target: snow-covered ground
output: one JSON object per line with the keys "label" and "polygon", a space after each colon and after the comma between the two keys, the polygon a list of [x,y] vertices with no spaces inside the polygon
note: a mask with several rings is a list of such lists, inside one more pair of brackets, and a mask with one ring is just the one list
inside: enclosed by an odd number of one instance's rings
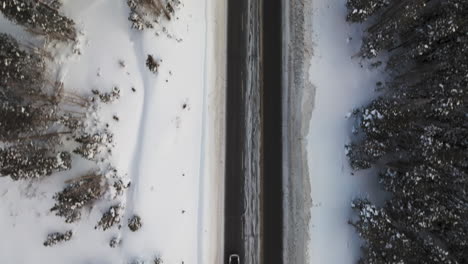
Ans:
{"label": "snow-covered ground", "polygon": [[[62,189],[64,180],[85,169],[85,161],[75,162],[73,172],[52,175],[40,183],[13,182],[8,178],[0,178],[0,232],[3,238],[0,242],[0,263],[30,264],[39,262],[52,264],[75,263],[127,263],[136,259],[148,260],[159,254],[166,263],[220,263],[222,256],[224,143],[225,23],[225,0],[185,1],[173,20],[164,22],[155,29],[141,32],[130,28],[129,11],[126,1],[104,0],[66,0],[62,11],[75,21],[80,32],[80,55],[56,57],[60,70],[60,79],[65,83],[65,89],[81,94],[89,94],[93,88],[107,93],[116,85],[122,94],[118,102],[102,106],[96,115],[102,122],[109,123],[116,145],[110,158],[120,174],[124,174],[133,182],[123,201],[125,208],[122,229],[94,230],[94,227],[109,203],[99,203],[87,213],[79,223],[67,224],[48,210],[53,206],[52,194]],[[64,231],[72,228],[75,234],[71,241],[49,248],[41,246],[49,232]],[[143,226],[137,233],[126,228],[127,221],[134,214],[141,215]],[[144,64],[149,54],[162,61],[157,74],[150,72]],[[117,248],[109,248],[109,240],[115,236],[121,237],[123,243]],[[16,30],[4,26],[11,33]],[[112,120],[115,115],[120,121]],[[0,25],[7,25],[2,19]]]}
{"label": "snow-covered ground", "polygon": [[345,20],[346,14],[345,0],[314,0],[312,30],[314,46],[309,74],[311,83],[316,87],[314,108],[307,138],[308,144],[307,148],[312,202],[311,219],[309,229],[310,242],[308,249],[310,263],[342,264],[355,263],[359,255],[360,240],[352,227],[346,223],[352,214],[350,205],[353,198],[361,195],[365,196],[376,197],[377,181],[374,175],[370,175],[368,170],[352,174],[345,153],[344,145],[349,142],[353,120],[348,120],[344,117],[354,108],[363,105],[376,95],[372,88],[382,75],[378,70],[369,70],[365,64],[361,67],[359,59],[351,58],[359,50],[362,33],[361,29],[354,25],[347,24]]}
{"label": "snow-covered ground", "polygon": [[309,79],[309,70],[313,54],[312,35],[312,0],[283,0],[284,11],[283,16],[283,28],[284,32],[283,45],[283,72],[283,119],[285,123],[283,129],[283,175],[285,175],[283,183],[284,197],[284,236],[283,241],[284,245],[284,263],[307,263],[307,253],[309,237],[307,230],[310,220],[311,197],[310,182],[307,160],[307,140],[313,108],[315,93],[315,88]]}

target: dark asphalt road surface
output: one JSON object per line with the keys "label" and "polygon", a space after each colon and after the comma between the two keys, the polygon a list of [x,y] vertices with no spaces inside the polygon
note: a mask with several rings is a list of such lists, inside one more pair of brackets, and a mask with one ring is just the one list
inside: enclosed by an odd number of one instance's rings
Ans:
{"label": "dark asphalt road surface", "polygon": [[242,160],[243,160],[243,151],[245,139],[245,111],[244,107],[245,89],[246,80],[245,79],[247,67],[246,59],[247,49],[247,32],[242,30],[246,28],[245,24],[247,13],[247,0],[234,0],[228,2],[228,20],[227,75],[226,130],[226,136],[225,199],[225,240],[224,245],[225,263],[228,263],[229,254],[239,254],[244,260],[242,229],[242,215],[244,210],[243,199],[243,184],[244,180]]}
{"label": "dark asphalt road surface", "polygon": [[[262,264],[282,264],[283,222],[282,179],[282,59],[281,0],[250,0],[262,2],[262,29],[260,45],[262,70],[259,77],[262,82],[260,86],[262,97],[262,138],[261,167],[263,214],[261,222],[262,228]],[[247,39],[249,35],[247,22],[248,6],[249,0],[231,0],[228,4],[227,91],[226,142],[225,217],[225,263],[228,263],[229,254],[240,254],[242,264],[249,264],[242,261],[245,255],[243,248],[245,238],[242,237],[242,226],[244,207],[244,194],[243,190],[244,178],[242,162],[244,158],[244,141],[250,136],[245,134],[245,95],[247,63]]]}
{"label": "dark asphalt road surface", "polygon": [[281,0],[263,0],[263,22],[262,26],[263,30],[262,50],[263,58],[263,85],[262,89],[263,107],[263,264],[279,264],[283,263],[283,219],[282,158],[282,13]]}

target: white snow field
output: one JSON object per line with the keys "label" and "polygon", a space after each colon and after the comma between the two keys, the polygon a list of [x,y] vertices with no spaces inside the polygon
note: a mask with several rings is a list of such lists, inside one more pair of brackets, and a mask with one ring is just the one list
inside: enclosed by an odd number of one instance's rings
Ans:
{"label": "white snow field", "polygon": [[308,163],[311,186],[312,205],[309,229],[310,242],[308,246],[309,263],[316,264],[354,264],[359,257],[360,240],[353,228],[347,222],[352,214],[350,205],[353,198],[360,196],[367,196],[372,199],[378,196],[375,192],[378,183],[375,174],[370,175],[368,171],[357,172],[353,175],[348,163],[344,147],[349,141],[353,122],[344,117],[355,108],[363,105],[377,94],[372,90],[382,73],[376,70],[369,70],[365,62],[361,68],[359,58],[352,58],[359,50],[362,35],[362,31],[357,25],[350,25],[345,21],[346,15],[345,0],[313,0],[313,21],[312,29],[314,48],[309,74],[311,83],[316,87],[315,96],[315,103],[308,136]]}
{"label": "white snow field", "polygon": [[[12,182],[10,178],[0,177],[0,264],[30,264],[35,263],[68,264],[126,264],[136,260],[148,262],[158,255],[167,263],[203,264],[221,263],[223,247],[224,110],[226,15],[225,1],[213,0],[185,1],[171,21],[164,21],[154,29],[141,31],[132,29],[128,20],[129,10],[125,0],[65,0],[62,12],[75,21],[80,32],[80,55],[56,57],[60,70],[60,79],[65,83],[65,89],[81,94],[89,94],[91,90],[110,91],[115,85],[121,89],[121,99],[110,105],[103,105],[95,115],[103,122],[107,122],[114,133],[115,146],[111,160],[121,174],[125,174],[131,181],[131,186],[121,202],[126,205],[121,229],[95,230],[95,226],[110,202],[100,203],[84,214],[81,221],[70,225],[48,211],[54,204],[52,195],[63,188],[64,181],[88,169],[86,161],[75,161],[71,172],[55,174],[39,183]],[[75,232],[71,240],[53,247],[45,247],[41,245],[49,232],[62,232],[71,229]],[[131,232],[127,227],[127,221],[134,213],[142,217],[143,227],[136,232]],[[158,73],[151,73],[144,63],[149,53],[161,61]],[[115,236],[121,237],[123,243],[117,248],[111,248],[108,241]],[[2,17],[0,21],[0,31],[15,32]],[[120,118],[118,122],[112,119],[114,115]]]}

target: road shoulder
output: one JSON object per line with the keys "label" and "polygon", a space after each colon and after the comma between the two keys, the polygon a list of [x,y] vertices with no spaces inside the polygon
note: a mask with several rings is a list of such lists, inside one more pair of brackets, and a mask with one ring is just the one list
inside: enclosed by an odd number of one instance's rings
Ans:
{"label": "road shoulder", "polygon": [[312,204],[309,171],[307,160],[307,139],[315,98],[315,88],[309,80],[310,61],[313,55],[312,30],[312,0],[294,0],[290,1],[284,0],[283,27],[284,31],[283,48],[283,66],[284,70],[283,91],[283,118],[284,122],[283,131],[283,172],[284,178],[283,182],[284,194],[284,263],[308,263],[308,256],[307,247],[309,239],[308,229],[311,217],[311,208]]}

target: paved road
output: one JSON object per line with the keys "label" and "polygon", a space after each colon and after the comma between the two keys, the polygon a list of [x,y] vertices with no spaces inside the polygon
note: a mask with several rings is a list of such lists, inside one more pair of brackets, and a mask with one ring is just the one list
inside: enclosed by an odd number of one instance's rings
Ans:
{"label": "paved road", "polygon": [[244,204],[244,194],[243,190],[244,174],[243,165],[245,140],[250,136],[245,134],[245,111],[247,59],[248,51],[247,42],[249,35],[247,22],[248,6],[249,1],[257,1],[262,4],[260,13],[252,13],[252,15],[263,14],[259,21],[262,21],[260,46],[261,54],[258,58],[263,66],[258,77],[262,81],[260,86],[262,107],[262,133],[261,170],[263,211],[261,222],[262,237],[261,262],[265,264],[282,264],[283,223],[282,168],[282,94],[281,90],[282,76],[281,45],[282,41],[281,18],[281,0],[231,0],[228,4],[227,98],[226,151],[225,230],[225,263],[228,263],[228,256],[234,253],[238,254],[244,259],[245,253],[243,249],[245,239],[242,235]]}
{"label": "paved road", "polygon": [[262,49],[263,59],[263,86],[262,90],[263,104],[263,199],[263,264],[279,264],[283,263],[283,223],[282,158],[282,43],[282,15],[281,0],[263,0],[263,44]]}
{"label": "paved road", "polygon": [[245,108],[244,110],[245,87],[247,43],[246,39],[248,31],[244,31],[247,12],[247,0],[233,0],[228,2],[228,36],[227,59],[228,63],[227,68],[227,97],[226,108],[227,106],[226,143],[225,210],[225,263],[228,263],[228,258],[230,254],[239,254],[244,260],[242,229],[242,215],[244,210],[243,199],[243,192],[242,188],[244,180],[242,160],[243,160],[243,150],[245,139]]}

